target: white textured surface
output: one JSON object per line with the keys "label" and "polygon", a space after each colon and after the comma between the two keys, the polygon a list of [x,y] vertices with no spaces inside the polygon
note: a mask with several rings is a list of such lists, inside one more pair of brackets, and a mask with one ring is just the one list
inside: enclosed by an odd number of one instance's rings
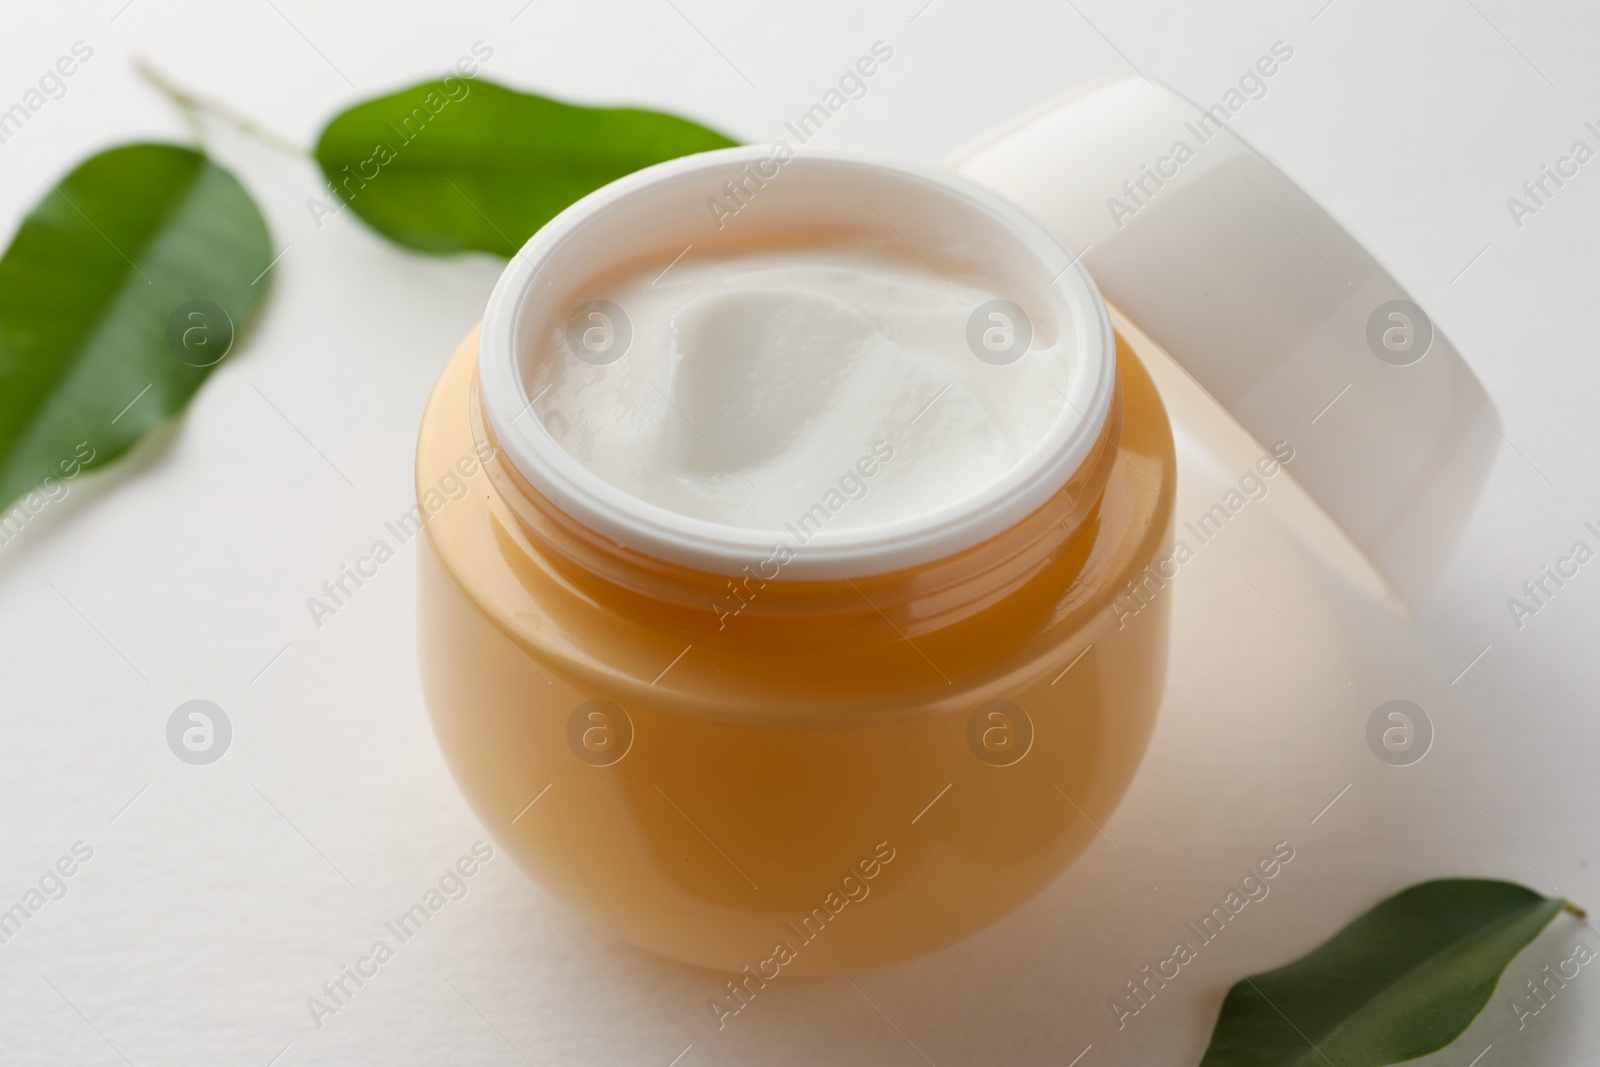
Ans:
{"label": "white textured surface", "polygon": [[[1447,329],[1500,406],[1508,441],[1443,592],[1415,624],[1392,619],[1300,554],[1275,521],[1279,492],[1248,508],[1180,574],[1171,690],[1150,756],[1125,803],[1101,842],[1035,903],[987,932],[934,957],[860,977],[779,983],[720,1034],[704,1005],[719,977],[646,957],[583,926],[499,857],[321,1031],[304,1003],[485,834],[459,799],[431,740],[414,673],[412,545],[318,631],[304,601],[407,509],[414,429],[434,374],[478,314],[499,268],[491,260],[435,261],[393,250],[345,214],[316,231],[304,203],[318,189],[312,169],[218,131],[216,149],[264,205],[286,254],[259,328],[204,388],[177,430],[107,475],[83,479],[1,555],[0,905],[11,903],[80,838],[95,855],[0,953],[0,1062],[264,1064],[628,1063],[751,1063],[1070,1063],[1195,1063],[1222,995],[1233,979],[1300,954],[1380,896],[1428,875],[1486,873],[1600,905],[1600,871],[1593,869],[1600,578],[1588,566],[1518,632],[1504,602],[1600,518],[1600,457],[1590,409],[1600,389],[1588,320],[1599,279],[1600,176],[1591,164],[1517,230],[1504,200],[1581,137],[1598,87],[1590,56],[1600,17],[1573,4],[1323,2],[1078,4],[1025,7],[950,0],[876,7],[633,0],[626,4],[331,5],[289,0],[97,2],[18,8],[0,39],[0,108],[80,38],[96,55],[1,151],[0,218],[7,235],[51,180],[106,143],[183,134],[177,116],[128,69],[135,52],[304,143],[343,105],[440,70],[480,37],[496,48],[486,76],[583,101],[631,101],[681,111],[751,140],[770,139],[880,37],[896,56],[824,130],[822,141],[936,161],[1002,120],[1127,61],[1203,100],[1215,99],[1276,38],[1293,42],[1297,59],[1235,123],[1353,229]],[[1119,1034],[1105,1002],[1280,838],[1298,850],[1271,890]],[[1519,1034],[1502,993],[1442,1063],[1547,1063],[1574,1063],[1599,1035],[1600,980],[1585,973]],[[1438,730],[1432,753],[1412,768],[1385,767],[1365,748],[1366,717],[1393,696],[1423,704]],[[233,749],[211,768],[180,764],[162,737],[171,709],[198,696],[222,704],[235,723]],[[1185,441],[1180,518],[1208,507],[1243,470],[1236,457]],[[1596,934],[1561,919],[1514,967],[1508,986]]]}

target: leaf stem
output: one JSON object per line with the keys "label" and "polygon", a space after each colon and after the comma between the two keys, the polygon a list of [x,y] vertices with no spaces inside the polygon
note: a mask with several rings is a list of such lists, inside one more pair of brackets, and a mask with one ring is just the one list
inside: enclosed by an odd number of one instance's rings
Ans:
{"label": "leaf stem", "polygon": [[1586,910],[1570,901],[1564,901],[1564,906],[1563,910],[1573,915],[1581,920],[1585,920],[1589,917]]}
{"label": "leaf stem", "polygon": [[310,152],[221,102],[181,88],[142,57],[134,57],[133,64],[138,73],[173,102],[183,114],[197,140],[205,148],[206,142],[200,116],[208,115],[259,141],[268,147],[301,160],[312,158]]}

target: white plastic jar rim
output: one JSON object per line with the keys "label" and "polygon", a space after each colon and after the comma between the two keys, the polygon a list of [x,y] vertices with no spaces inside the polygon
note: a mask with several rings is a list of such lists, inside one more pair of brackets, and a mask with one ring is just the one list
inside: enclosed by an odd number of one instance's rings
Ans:
{"label": "white plastic jar rim", "polygon": [[[553,305],[552,262],[576,242],[595,241],[596,222],[622,210],[709,219],[705,194],[742,167],[770,160],[772,149],[749,145],[683,157],[630,174],[578,200],[542,227],[507,265],[488,301],[480,339],[479,377],[485,415],[507,459],[535,490],[572,518],[617,543],[659,560],[717,574],[737,575],[748,565],[772,557],[777,541],[796,546],[787,531],[746,528],[695,518],[639,499],[601,477],[568,452],[538,417],[526,417],[533,406],[526,370],[539,351],[527,342],[543,327],[566,320]],[[1057,301],[1062,331],[1074,334],[1061,411],[1034,448],[995,481],[976,492],[920,514],[872,526],[817,532],[782,568],[786,580],[842,579],[889,572],[941,559],[983,542],[1021,521],[1057,493],[1086,461],[1107,420],[1115,390],[1115,347],[1109,313],[1079,257],[1023,210],[975,183],[941,170],[845,152],[807,150],[785,162],[778,183],[804,172],[808,181],[838,180],[841,196],[855,196],[850,179],[904,187],[940,197],[1020,249],[1049,297]],[[594,250],[613,266],[662,248],[617,246],[611,232],[612,247]],[[819,233],[837,231],[823,206],[814,222]]]}

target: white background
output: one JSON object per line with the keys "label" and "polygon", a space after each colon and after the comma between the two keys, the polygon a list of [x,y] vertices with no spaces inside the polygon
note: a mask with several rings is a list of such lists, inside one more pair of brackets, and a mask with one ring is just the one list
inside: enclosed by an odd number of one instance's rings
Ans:
{"label": "white background", "polygon": [[[1233,127],[1285,167],[1385,262],[1457,344],[1498,403],[1508,441],[1442,592],[1414,622],[1394,618],[1298,549],[1277,521],[1279,494],[1247,510],[1179,578],[1170,691],[1149,757],[1102,840],[1038,900],[990,930],[935,956],[853,978],[781,981],[719,1034],[705,1005],[722,977],[650,957],[585,926],[500,856],[340,1013],[317,1030],[305,1004],[485,833],[461,800],[433,742],[415,677],[414,544],[318,630],[305,602],[408,507],[414,434],[431,382],[482,308],[499,266],[487,257],[433,260],[392,248],[347,213],[316,229],[305,203],[320,187],[313,168],[216,127],[212,149],[264,206],[283,257],[258,327],[206,385],[182,421],[107,474],[83,478],[0,556],[0,906],[9,906],[79,839],[94,857],[0,954],[0,1062],[304,1064],[781,1064],[1195,1064],[1230,983],[1300,955],[1380,897],[1427,876],[1485,874],[1600,907],[1594,696],[1600,692],[1600,563],[1589,566],[1518,632],[1504,601],[1600,518],[1594,308],[1600,285],[1600,161],[1592,163],[1519,231],[1504,202],[1600,118],[1599,14],[1568,4],[1473,0],[1287,2],[1010,4],[973,0],[785,4],[688,0],[319,4],[309,0],[100,0],[11,6],[0,42],[0,109],[80,39],[95,56],[0,152],[0,230],[8,236],[52,180],[109,143],[188,137],[175,111],[130,70],[134,54],[306,145],[343,106],[439,73],[480,38],[495,49],[483,76],[579,102],[631,103],[677,111],[749,141],[769,141],[879,38],[895,56],[817,141],[934,162],[1027,108],[1127,64],[1209,103],[1279,38],[1296,56]],[[1600,978],[1587,970],[1519,1034],[1506,1001],[1516,985],[1596,932],[1564,917],[1517,962],[1481,1019],[1438,1062],[1574,1063],[1600,1039]],[[1106,1003],[1279,839],[1297,852],[1272,889],[1120,1033]],[[1407,769],[1379,763],[1363,738],[1371,709],[1395,696],[1421,703],[1438,733],[1428,758]],[[201,696],[226,708],[236,735],[224,760],[200,769],[175,760],[163,736],[172,709]],[[1244,467],[1184,434],[1180,519],[1204,509]]]}

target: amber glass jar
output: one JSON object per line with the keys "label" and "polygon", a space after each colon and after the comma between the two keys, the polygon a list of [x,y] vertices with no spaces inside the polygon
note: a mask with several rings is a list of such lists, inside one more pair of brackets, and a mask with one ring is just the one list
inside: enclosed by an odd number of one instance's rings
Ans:
{"label": "amber glass jar", "polygon": [[[1175,468],[1167,416],[1137,353],[1111,332],[1101,304],[1108,403],[1067,470],[1041,498],[976,541],[895,567],[755,579],[733,567],[697,566],[591,521],[569,486],[547,492],[538,466],[520,462],[480,373],[493,339],[473,332],[450,360],[425,411],[417,457],[417,486],[429,533],[421,557],[421,667],[434,726],[457,781],[495,839],[557,898],[626,940],[680,960],[766,978],[871,967],[928,952],[980,929],[1031,899],[1089,844],[1134,777],[1160,703],[1167,654],[1168,598],[1154,588],[1137,616],[1112,609],[1170,544]],[[440,504],[439,485],[463,478],[471,490],[461,501]],[[715,609],[733,590],[742,608],[734,618]],[[580,220],[605,210],[579,203]]]}

